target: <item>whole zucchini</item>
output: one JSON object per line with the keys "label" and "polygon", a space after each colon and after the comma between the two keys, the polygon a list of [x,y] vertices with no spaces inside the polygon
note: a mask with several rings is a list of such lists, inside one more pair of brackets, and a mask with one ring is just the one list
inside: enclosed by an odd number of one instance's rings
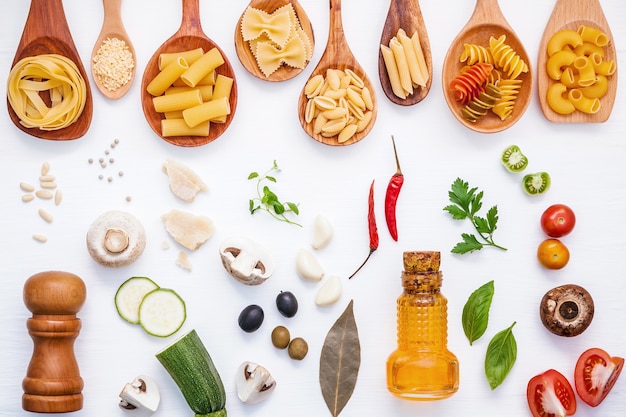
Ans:
{"label": "whole zucchini", "polygon": [[194,329],[157,354],[157,358],[171,376],[178,386],[191,409],[195,413],[195,417],[226,417],[227,413],[225,407],[226,396],[222,380],[205,346]]}

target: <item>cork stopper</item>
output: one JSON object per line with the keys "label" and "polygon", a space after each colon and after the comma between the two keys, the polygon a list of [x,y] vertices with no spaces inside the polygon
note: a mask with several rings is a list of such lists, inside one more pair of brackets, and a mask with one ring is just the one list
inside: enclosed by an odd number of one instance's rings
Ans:
{"label": "cork stopper", "polygon": [[404,269],[402,273],[402,284],[404,288],[409,288],[420,291],[426,291],[431,292],[439,289],[442,281],[442,274],[439,270],[440,264],[440,252],[436,251],[408,251],[403,253],[403,261]]}
{"label": "cork stopper", "polygon": [[404,271],[409,272],[425,272],[438,271],[440,267],[440,252],[436,251],[407,251],[403,253],[403,259]]}

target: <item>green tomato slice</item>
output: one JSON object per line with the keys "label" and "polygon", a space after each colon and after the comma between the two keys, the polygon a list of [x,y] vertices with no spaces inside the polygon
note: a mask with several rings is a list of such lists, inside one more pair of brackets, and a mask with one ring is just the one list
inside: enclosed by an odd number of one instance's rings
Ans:
{"label": "green tomato slice", "polygon": [[525,192],[530,195],[535,195],[545,193],[549,188],[551,184],[551,180],[549,174],[546,172],[537,172],[537,173],[525,175],[523,178],[523,187]]}
{"label": "green tomato slice", "polygon": [[508,171],[513,172],[521,172],[527,167],[528,163],[528,159],[522,152],[520,148],[516,145],[511,145],[504,150],[501,157],[501,161]]}

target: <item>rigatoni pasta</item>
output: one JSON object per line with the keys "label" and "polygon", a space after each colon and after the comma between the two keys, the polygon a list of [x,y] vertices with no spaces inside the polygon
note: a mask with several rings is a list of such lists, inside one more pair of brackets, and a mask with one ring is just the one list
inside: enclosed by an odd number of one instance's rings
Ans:
{"label": "rigatoni pasta", "polygon": [[[182,136],[208,136],[211,122],[218,123],[224,123],[231,110],[229,101],[234,80],[230,77],[217,73],[216,69],[223,65],[225,61],[218,49],[214,48],[205,53],[200,47],[192,50],[161,54],[158,61],[164,66],[147,87],[147,92],[154,96],[153,103],[155,111],[164,115],[161,124],[161,133],[163,137]],[[189,64],[186,59],[190,59],[193,63]]]}

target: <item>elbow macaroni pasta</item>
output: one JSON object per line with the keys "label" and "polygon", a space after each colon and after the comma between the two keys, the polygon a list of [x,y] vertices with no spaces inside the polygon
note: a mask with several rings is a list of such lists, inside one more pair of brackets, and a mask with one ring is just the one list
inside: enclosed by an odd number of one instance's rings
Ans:
{"label": "elbow macaroni pasta", "polygon": [[554,83],[549,86],[546,98],[549,107],[558,114],[566,115],[578,111],[589,114],[597,113],[601,106],[600,100],[608,90],[608,77],[616,71],[616,63],[611,60],[605,60],[605,52],[604,48],[610,41],[607,35],[597,28],[582,25],[576,30],[564,29],[555,33],[548,42],[546,51],[549,57],[546,63],[546,71]]}

